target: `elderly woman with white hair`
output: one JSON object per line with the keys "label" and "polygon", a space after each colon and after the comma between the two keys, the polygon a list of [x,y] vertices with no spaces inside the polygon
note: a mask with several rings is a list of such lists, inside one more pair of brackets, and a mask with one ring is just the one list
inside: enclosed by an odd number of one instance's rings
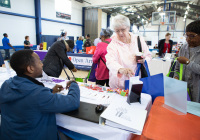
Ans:
{"label": "elderly woman with white hair", "polygon": [[138,36],[133,34],[134,33],[129,32],[130,26],[130,21],[126,16],[120,15],[118,15],[113,18],[112,23],[113,28],[116,34],[111,37],[112,39],[111,43],[108,45],[107,50],[106,60],[106,64],[109,70],[109,84],[111,88],[119,88],[124,89],[125,85],[125,80],[128,80],[130,76],[134,76],[137,67],[137,63],[144,63],[144,60],[148,61],[147,62],[151,60],[151,55],[149,51],[149,49],[143,37],[140,37],[141,46],[143,54],[142,59],[141,59],[136,62],[136,53],[140,52],[139,51],[138,44],[137,38],[138,40]]}

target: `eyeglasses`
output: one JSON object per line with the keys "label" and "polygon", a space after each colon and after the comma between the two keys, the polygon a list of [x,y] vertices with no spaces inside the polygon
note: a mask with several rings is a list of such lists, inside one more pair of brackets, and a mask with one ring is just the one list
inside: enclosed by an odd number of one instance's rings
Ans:
{"label": "eyeglasses", "polygon": [[120,32],[124,33],[126,30],[126,28],[122,29],[118,29],[114,31],[117,33],[121,33]]}
{"label": "eyeglasses", "polygon": [[185,33],[182,35],[186,38],[188,38],[188,37],[192,39],[193,38],[195,38],[198,34],[193,35],[193,34],[188,35]]}

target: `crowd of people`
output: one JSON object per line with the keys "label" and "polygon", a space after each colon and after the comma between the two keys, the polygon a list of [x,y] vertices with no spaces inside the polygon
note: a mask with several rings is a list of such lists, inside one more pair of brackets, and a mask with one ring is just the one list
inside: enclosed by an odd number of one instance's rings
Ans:
{"label": "crowd of people", "polygon": [[[58,40],[51,46],[42,63],[40,60],[39,56],[30,49],[31,45],[29,41],[29,36],[25,36],[24,46],[24,50],[16,51],[10,58],[9,49],[14,47],[10,43],[7,34],[4,34],[4,38],[2,40],[5,52],[5,59],[10,59],[10,64],[17,75],[3,83],[0,90],[0,107],[2,116],[1,119],[1,132],[0,139],[58,139],[57,129],[56,124],[55,113],[66,112],[79,108],[80,98],[80,91],[76,81],[69,81],[65,87],[57,85],[51,90],[35,79],[42,76],[42,71],[44,71],[48,76],[59,77],[65,64],[72,72],[76,72],[77,70],[67,56],[67,52],[73,51],[74,46],[74,42],[68,39],[67,38],[67,32],[63,32]],[[129,32],[130,26],[130,19],[122,15],[118,15],[113,18],[112,24],[115,34],[108,28],[101,31],[98,43],[93,57],[93,63],[97,63],[96,76],[96,84],[113,88],[118,88],[125,89],[124,84],[130,77],[135,75],[138,63],[144,64],[145,60],[148,64],[151,60],[151,54],[144,38]],[[185,35],[187,43],[182,46],[179,52],[175,70],[179,72],[180,70],[180,64],[184,64],[183,73],[183,81],[186,81],[192,101],[196,102],[200,102],[200,19],[187,25]],[[160,56],[166,53],[171,53],[173,44],[173,40],[170,40],[171,34],[167,33],[164,39],[159,41],[158,46]],[[89,33],[84,40],[80,36],[76,43],[78,50],[86,51],[86,48],[92,45]],[[59,94],[54,94],[64,89],[62,88],[68,88],[69,92],[67,96]],[[137,60],[135,55],[139,53],[143,53],[141,59]],[[179,75],[175,73],[174,78],[179,80]],[[140,71],[140,77],[143,77],[143,73]]]}

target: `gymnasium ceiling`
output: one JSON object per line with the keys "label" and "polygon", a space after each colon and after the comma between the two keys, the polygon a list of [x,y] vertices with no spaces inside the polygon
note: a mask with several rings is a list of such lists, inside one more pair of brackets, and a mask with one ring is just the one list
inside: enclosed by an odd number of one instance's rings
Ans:
{"label": "gymnasium ceiling", "polygon": [[[136,0],[138,1],[122,0],[120,4],[120,0],[116,0],[116,4],[110,3],[108,2],[113,0],[107,0],[105,1],[106,5],[104,5],[101,3],[97,1],[93,0],[83,0],[83,3],[86,3],[88,9],[89,8],[97,8],[102,9],[102,11],[114,16],[115,15],[119,13],[128,16],[132,24],[139,26],[151,22],[152,12],[164,11],[164,6],[166,11],[176,11],[176,15],[179,16],[183,17],[185,16],[185,12],[187,11],[186,18],[187,19],[195,20],[200,19],[200,0],[171,0],[167,0],[165,7],[164,4],[164,0],[159,0],[155,1],[149,0]],[[102,3],[105,0],[101,0]],[[140,18],[137,18],[139,14]],[[140,19],[144,19],[143,21]],[[189,9],[188,7],[189,4]]]}

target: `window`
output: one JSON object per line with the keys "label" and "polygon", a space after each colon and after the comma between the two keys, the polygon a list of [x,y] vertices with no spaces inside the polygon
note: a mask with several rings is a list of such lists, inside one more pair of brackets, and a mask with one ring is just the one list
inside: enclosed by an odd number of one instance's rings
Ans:
{"label": "window", "polygon": [[67,19],[71,19],[71,1],[67,0],[55,0],[55,7],[56,13],[56,17],[61,18]]}

